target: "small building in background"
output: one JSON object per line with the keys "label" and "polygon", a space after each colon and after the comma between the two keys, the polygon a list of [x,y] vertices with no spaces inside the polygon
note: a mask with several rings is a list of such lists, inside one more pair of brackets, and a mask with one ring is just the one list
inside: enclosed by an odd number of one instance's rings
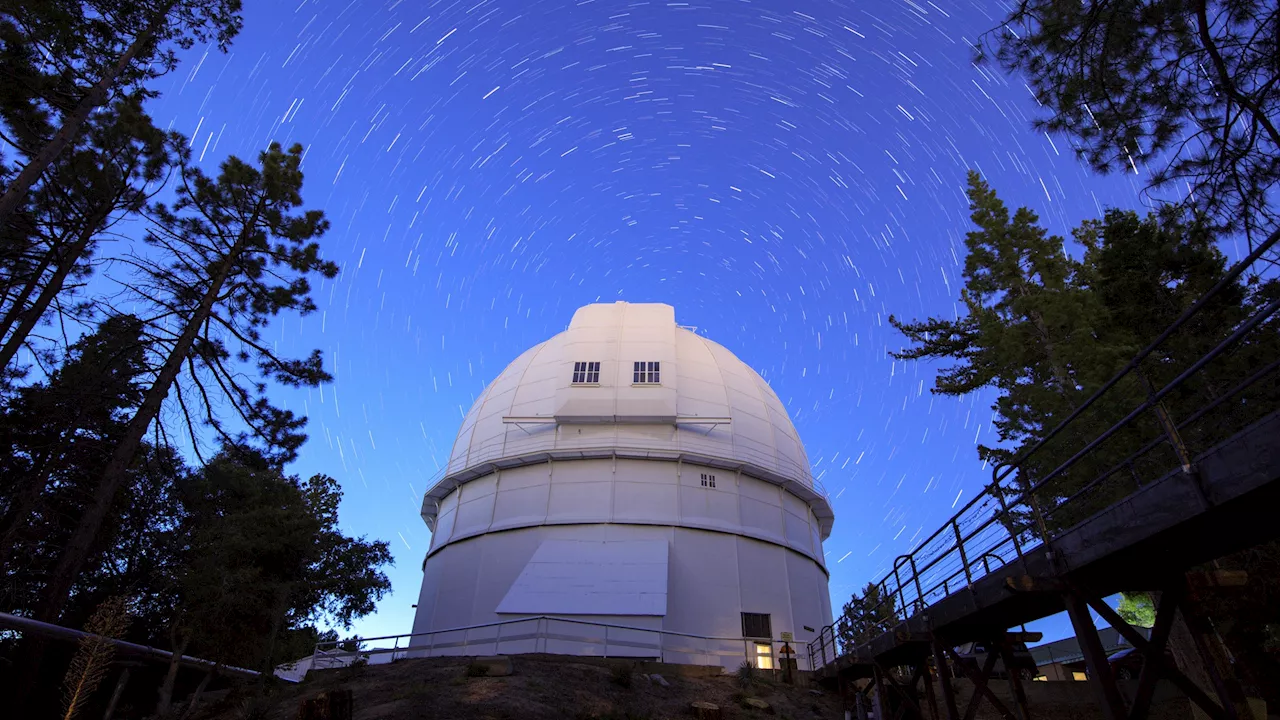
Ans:
{"label": "small building in background", "polygon": [[[1041,681],[1087,681],[1084,656],[1076,637],[1069,637],[1030,648],[1030,652],[1035,660],[1038,673],[1034,680]],[[1113,661],[1123,658],[1133,647],[1119,632],[1112,628],[1098,628],[1098,634],[1107,655]],[[1150,629],[1134,628],[1146,638],[1150,638]]]}

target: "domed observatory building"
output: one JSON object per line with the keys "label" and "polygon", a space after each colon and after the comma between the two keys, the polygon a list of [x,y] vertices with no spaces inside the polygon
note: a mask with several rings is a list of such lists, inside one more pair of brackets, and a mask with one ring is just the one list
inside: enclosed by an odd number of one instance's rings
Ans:
{"label": "domed observatory building", "polygon": [[586,305],[575,313],[567,330],[521,354],[483,391],[464,420],[447,467],[424,498],[422,514],[432,533],[413,630],[415,654],[507,654],[534,652],[660,658],[665,661],[737,667],[745,658],[762,668],[776,667],[785,637],[805,669],[804,646],[832,617],[822,543],[831,531],[834,515],[824,493],[816,488],[804,449],[782,403],[759,375],[722,346],[677,325],[671,305],[618,303]]}

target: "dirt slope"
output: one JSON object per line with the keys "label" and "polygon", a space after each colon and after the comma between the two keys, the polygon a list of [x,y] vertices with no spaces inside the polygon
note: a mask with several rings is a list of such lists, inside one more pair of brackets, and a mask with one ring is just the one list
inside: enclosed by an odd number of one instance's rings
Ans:
{"label": "dirt slope", "polygon": [[[670,686],[664,687],[633,671],[629,688],[617,683],[612,665],[621,663],[633,669],[634,663],[556,656],[512,656],[514,674],[504,677],[469,677],[466,658],[434,658],[403,661],[393,664],[312,673],[305,682],[273,694],[265,716],[274,720],[296,719],[300,701],[331,689],[350,689],[353,694],[353,720],[633,720],[690,717],[691,702],[706,701],[723,707],[725,718],[773,717],[806,720],[843,718],[843,713],[836,695],[765,680],[744,694],[734,676],[684,677],[671,672],[662,675]],[[248,720],[239,700],[231,695],[211,705],[198,715],[203,720]],[[749,709],[742,702],[746,695],[769,703],[769,711]]]}

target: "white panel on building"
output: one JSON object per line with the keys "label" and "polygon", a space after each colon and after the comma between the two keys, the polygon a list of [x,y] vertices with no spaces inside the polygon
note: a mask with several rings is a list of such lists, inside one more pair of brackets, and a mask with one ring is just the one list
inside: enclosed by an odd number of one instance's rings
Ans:
{"label": "white panel on building", "polygon": [[539,546],[514,584],[496,608],[498,613],[542,615],[665,615],[667,611],[668,542],[664,541],[638,540],[596,542],[573,540],[545,540]]}

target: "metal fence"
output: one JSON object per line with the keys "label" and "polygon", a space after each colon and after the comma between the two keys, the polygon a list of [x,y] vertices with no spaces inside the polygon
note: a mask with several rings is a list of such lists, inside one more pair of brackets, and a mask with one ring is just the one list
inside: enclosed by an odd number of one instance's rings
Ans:
{"label": "metal fence", "polygon": [[[1211,302],[1252,267],[1275,266],[1265,255],[1280,241],[1278,230],[1241,261],[1121,370],[1036,443],[1012,461],[993,467],[993,482],[909,553],[896,558],[888,575],[875,585],[881,599],[876,607],[866,609],[868,619],[856,623],[842,616],[821,631],[806,649],[818,667],[855,650],[896,623],[914,615],[1003,565],[1049,543],[1074,523],[1069,520],[1100,509],[1098,501],[1114,497],[1119,486],[1126,495],[1143,486],[1143,479],[1136,468],[1143,464],[1167,470],[1178,465],[1191,469],[1191,453],[1181,435],[1219,409],[1244,406],[1240,394],[1280,368],[1280,357],[1247,369],[1250,373],[1231,388],[1208,393],[1213,398],[1180,420],[1171,416],[1163,401],[1232,350],[1280,309],[1280,298],[1264,303],[1225,338],[1158,389],[1150,383],[1142,365]],[[1055,439],[1068,439],[1086,413],[1139,387],[1146,398],[1050,471],[1038,478],[1027,466]],[[1133,433],[1140,419],[1157,430],[1133,452],[1116,461],[1064,497],[1053,492],[1053,484],[1121,432]],[[1163,460],[1149,461],[1151,451],[1162,446],[1171,452]],[[1254,278],[1264,272],[1255,268]]]}
{"label": "metal fence", "polygon": [[361,658],[373,665],[411,658],[454,656],[479,656],[544,653],[589,657],[649,659],[661,662],[735,668],[745,661],[762,670],[780,669],[783,647],[787,645],[794,651],[798,669],[812,669],[803,644],[773,640],[730,637],[703,636],[666,630],[548,616],[535,616],[425,632],[346,641],[327,641],[316,644],[308,669],[344,667]]}

